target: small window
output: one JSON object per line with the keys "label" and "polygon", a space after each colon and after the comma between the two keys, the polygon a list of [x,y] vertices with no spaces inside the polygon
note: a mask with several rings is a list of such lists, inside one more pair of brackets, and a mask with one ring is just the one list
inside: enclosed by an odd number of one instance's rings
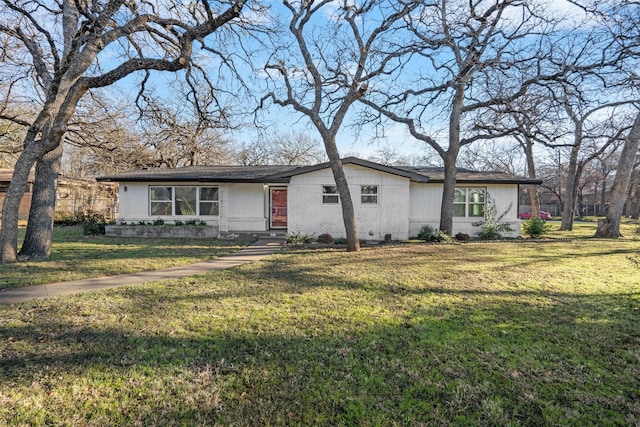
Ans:
{"label": "small window", "polygon": [[466,189],[462,189],[456,188],[454,191],[453,214],[454,217],[465,217],[466,207]]}
{"label": "small window", "polygon": [[175,215],[181,215],[196,216],[196,187],[175,187]]}
{"label": "small window", "polygon": [[201,216],[219,216],[219,195],[217,187],[204,187],[200,189],[200,196],[199,211]]}
{"label": "small window", "polygon": [[484,217],[485,199],[485,188],[456,188],[454,191],[453,214],[454,217]]}
{"label": "small window", "polygon": [[338,191],[336,186],[322,186],[322,200],[323,204],[338,204],[340,200],[339,201],[339,196]]}
{"label": "small window", "polygon": [[378,204],[378,186],[369,185],[367,186],[361,186],[361,204]]}
{"label": "small window", "polygon": [[482,188],[473,188],[468,190],[469,199],[468,206],[468,217],[484,217],[485,199],[485,190]]}
{"label": "small window", "polygon": [[150,187],[150,212],[151,216],[172,216],[172,200],[173,202],[172,193],[173,187]]}

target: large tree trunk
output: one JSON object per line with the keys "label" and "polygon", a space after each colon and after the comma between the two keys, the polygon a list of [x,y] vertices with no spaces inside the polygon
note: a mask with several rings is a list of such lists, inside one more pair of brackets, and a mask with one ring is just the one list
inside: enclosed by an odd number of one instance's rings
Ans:
{"label": "large tree trunk", "polygon": [[19,157],[14,167],[14,171],[11,182],[6,192],[2,213],[2,227],[0,231],[0,263],[11,263],[16,261],[17,257],[18,224],[19,216],[19,207],[27,186],[30,171],[36,161],[42,154],[40,151],[41,145],[38,140],[27,145]]}
{"label": "large tree trunk", "polygon": [[59,147],[44,155],[42,159],[36,163],[36,174],[28,223],[25,238],[19,254],[21,258],[32,259],[39,259],[48,258],[51,252],[52,234],[56,196],[56,182],[59,172],[62,153],[62,144]]}
{"label": "large tree trunk", "polygon": [[451,236],[453,232],[453,206],[456,181],[457,170],[456,166],[457,152],[453,152],[447,151],[447,154],[444,159],[444,178],[442,200],[440,214],[441,216],[439,230]]}
{"label": "large tree trunk", "polygon": [[572,229],[574,219],[578,189],[579,174],[578,169],[578,156],[580,149],[580,145],[577,141],[572,148],[568,167],[565,192],[563,203],[562,216],[560,230],[571,231]]}
{"label": "large tree trunk", "polygon": [[631,219],[637,221],[640,217],[640,169],[635,169],[632,173],[629,185],[629,215]]}
{"label": "large tree trunk", "polygon": [[324,144],[336,185],[340,198],[347,242],[347,252],[355,252],[360,250],[360,246],[354,209],[348,185],[338,150],[335,142],[335,138],[327,135],[323,135]]}
{"label": "large tree trunk", "polygon": [[[26,187],[30,170],[46,153],[59,147],[67,128],[67,123],[72,114],[79,99],[85,92],[87,88],[81,87],[69,92],[58,91],[55,101],[48,101],[39,116],[35,123],[43,122],[40,126],[34,125],[32,129],[41,129],[41,139],[34,142],[31,130],[25,139],[25,148],[16,163],[12,179],[3,208],[3,217],[2,228],[0,232],[0,249],[1,253],[0,260],[3,264],[17,261],[17,244],[19,205]],[[34,185],[34,193],[38,192],[38,181]],[[64,99],[66,95],[69,95],[68,99]]]}
{"label": "large tree trunk", "polygon": [[623,148],[611,192],[609,208],[605,219],[599,220],[595,237],[610,238],[616,238],[620,237],[620,225],[627,194],[628,187],[633,168],[640,143],[640,113],[638,113],[633,126]]}
{"label": "large tree trunk", "polygon": [[[529,178],[536,178],[536,174],[535,163],[533,153],[533,144],[529,138],[527,138],[526,141],[521,141],[521,145],[524,150],[526,160],[527,164],[527,173]],[[533,184],[528,186],[530,203],[531,207],[531,212],[532,218],[539,218],[540,204],[538,194],[537,185]]]}
{"label": "large tree trunk", "polygon": [[607,176],[605,176],[602,182],[601,192],[600,197],[600,201],[598,209],[598,215],[601,216],[604,214],[605,210],[606,202],[607,180]]}
{"label": "large tree trunk", "polygon": [[444,178],[443,191],[440,215],[440,231],[450,236],[453,234],[453,205],[457,172],[456,163],[460,149],[460,132],[462,112],[462,108],[464,100],[465,84],[458,82],[452,104],[452,109],[449,119],[449,142],[447,151],[441,156],[444,163]]}

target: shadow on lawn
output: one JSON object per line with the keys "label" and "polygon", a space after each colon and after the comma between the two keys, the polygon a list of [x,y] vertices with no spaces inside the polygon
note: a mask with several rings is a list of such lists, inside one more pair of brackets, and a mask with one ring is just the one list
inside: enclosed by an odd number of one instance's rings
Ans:
{"label": "shadow on lawn", "polygon": [[[10,288],[87,278],[108,276],[152,270],[208,260],[233,253],[246,247],[244,243],[214,242],[181,244],[177,241],[160,240],[141,244],[130,240],[127,244],[114,246],[113,242],[104,241],[94,237],[88,245],[70,248],[57,248],[50,259],[29,261],[25,263],[17,263],[0,265],[0,289]],[[48,278],[49,282],[43,282],[41,278]]]}
{"label": "shadow on lawn", "polygon": [[[72,299],[59,299],[0,309],[5,319],[0,330],[0,384],[5,410],[36,414],[51,411],[48,395],[57,395],[82,386],[94,391],[78,403],[79,407],[59,408],[61,419],[93,419],[92,404],[111,404],[110,424],[178,424],[197,418],[201,424],[280,425],[450,424],[500,425],[515,423],[524,425],[632,423],[640,418],[640,408],[636,405],[640,334],[637,321],[637,294],[578,295],[527,290],[516,291],[433,285],[413,286],[338,276],[330,280],[321,272],[288,263],[280,256],[261,263],[205,276],[105,292]],[[41,412],[9,397],[16,388],[22,393],[42,394]],[[87,307],[101,307],[100,313],[83,313]],[[215,394],[221,402],[216,406],[210,399]]]}
{"label": "shadow on lawn", "polygon": [[[630,330],[627,321],[629,307],[621,303],[592,325],[578,325],[566,306],[535,306],[517,301],[463,305],[454,303],[427,307],[418,304],[396,318],[363,326],[350,317],[353,313],[345,306],[342,328],[334,330],[336,320],[318,310],[315,324],[309,324],[304,314],[272,321],[282,323],[273,331],[273,324],[243,326],[236,317],[202,308],[215,303],[218,297],[209,295],[191,307],[198,319],[163,319],[162,303],[146,302],[138,314],[148,318],[139,324],[123,317],[120,327],[102,327],[98,322],[78,325],[58,320],[56,314],[44,312],[38,320],[2,328],[1,389],[5,396],[9,387],[56,395],[77,386],[95,390],[61,417],[80,416],[90,421],[92,403],[101,398],[122,409],[109,420],[116,424],[154,421],[171,424],[189,421],[195,412],[201,421],[249,425],[279,424],[298,425],[453,423],[457,420],[480,425],[514,423],[529,425],[623,422],[640,418],[640,410],[634,402],[638,365],[624,353],[638,352],[637,329]],[[221,406],[211,409],[207,396],[218,392]],[[283,302],[276,298],[263,308],[277,311]],[[21,409],[22,403],[5,399],[6,408]],[[614,297],[593,304],[612,304]],[[575,299],[575,305],[583,301],[594,296]],[[129,312],[124,303],[120,315]]]}
{"label": "shadow on lawn", "polygon": [[[34,411],[33,420],[49,411],[62,411],[61,419],[95,419],[94,404],[111,406],[107,424],[196,424],[277,425],[497,425],[636,424],[640,418],[637,385],[639,375],[640,332],[637,320],[639,292],[600,294],[578,294],[529,288],[505,289],[499,285],[473,286],[454,280],[430,280],[441,272],[435,267],[405,271],[416,259],[406,259],[407,251],[393,250],[392,268],[387,268],[390,253],[358,254],[320,253],[323,268],[290,260],[289,255],[278,255],[254,264],[212,274],[61,299],[34,302],[0,310],[0,399],[9,413]],[[94,391],[67,408],[49,407],[54,396],[83,387]],[[42,398],[41,409],[10,397],[15,390]],[[454,265],[458,256],[470,257],[451,248],[446,261]],[[431,263],[442,253],[423,252],[417,257]],[[487,257],[478,255],[473,262],[491,262]],[[355,261],[366,274],[352,272]],[[523,256],[517,263],[530,262]]]}

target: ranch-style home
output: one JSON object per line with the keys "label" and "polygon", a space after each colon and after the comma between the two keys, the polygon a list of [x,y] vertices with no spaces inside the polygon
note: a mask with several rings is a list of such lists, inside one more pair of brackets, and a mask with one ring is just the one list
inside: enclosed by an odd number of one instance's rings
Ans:
{"label": "ranch-style home", "polygon": [[[196,166],[173,169],[143,169],[97,178],[97,181],[119,182],[119,222],[135,223],[162,219],[165,223],[193,221],[204,222],[216,228],[220,236],[238,233],[283,232],[317,236],[327,232],[334,237],[345,237],[340,200],[329,164],[322,163],[310,166]],[[438,229],[444,175],[442,168],[399,166],[387,166],[353,157],[349,157],[342,160],[353,201],[360,238],[364,240],[382,240],[389,233],[393,240],[403,240],[417,235],[425,224]],[[454,205],[453,234],[460,232],[473,236],[479,230],[471,224],[482,219],[486,201],[490,198],[494,200],[499,214],[512,207],[502,221],[512,223],[514,231],[511,237],[519,236],[520,221],[517,217],[519,184],[540,184],[540,180],[496,172],[479,172],[461,169],[457,174]]]}

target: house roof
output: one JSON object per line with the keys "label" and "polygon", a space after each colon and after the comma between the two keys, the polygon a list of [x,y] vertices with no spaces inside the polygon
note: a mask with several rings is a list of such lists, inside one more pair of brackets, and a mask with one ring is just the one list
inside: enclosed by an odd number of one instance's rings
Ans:
{"label": "house roof", "polygon": [[[139,169],[96,178],[97,181],[126,182],[142,182],[163,181],[186,182],[224,182],[285,183],[290,181],[291,177],[324,169],[329,168],[329,162],[308,166],[275,165],[253,166],[194,166],[170,169],[171,168]],[[444,168],[432,167],[388,166],[354,157],[343,158],[341,163],[355,165],[407,178],[414,182],[424,183],[428,182],[439,183],[444,181]],[[540,184],[542,180],[529,178],[500,172],[481,172],[458,168],[456,181],[460,183],[482,183]]]}
{"label": "house roof", "polygon": [[294,170],[298,166],[288,166],[267,165],[263,166],[193,166],[177,168],[167,168],[141,169],[133,170],[117,174],[97,177],[97,181],[132,182],[147,182],[151,181],[204,182],[288,182],[289,180],[285,178],[277,179],[269,179],[272,175]]}
{"label": "house roof", "polygon": [[[428,176],[416,173],[412,171],[390,166],[386,166],[381,164],[353,157],[347,157],[342,159],[342,165],[350,164],[359,166],[407,178],[415,182],[427,182],[431,179]],[[299,167],[295,169],[274,175],[280,177],[290,177],[329,168],[330,166],[329,161],[315,165]]]}
{"label": "house roof", "polygon": [[[461,183],[480,183],[485,182],[494,183],[517,184],[541,184],[543,180],[535,178],[531,178],[503,172],[493,171],[478,171],[462,168],[457,168],[456,173],[456,182]],[[428,176],[430,183],[440,183],[444,182],[444,167],[401,166],[399,165],[398,169],[408,170],[421,175]]]}

